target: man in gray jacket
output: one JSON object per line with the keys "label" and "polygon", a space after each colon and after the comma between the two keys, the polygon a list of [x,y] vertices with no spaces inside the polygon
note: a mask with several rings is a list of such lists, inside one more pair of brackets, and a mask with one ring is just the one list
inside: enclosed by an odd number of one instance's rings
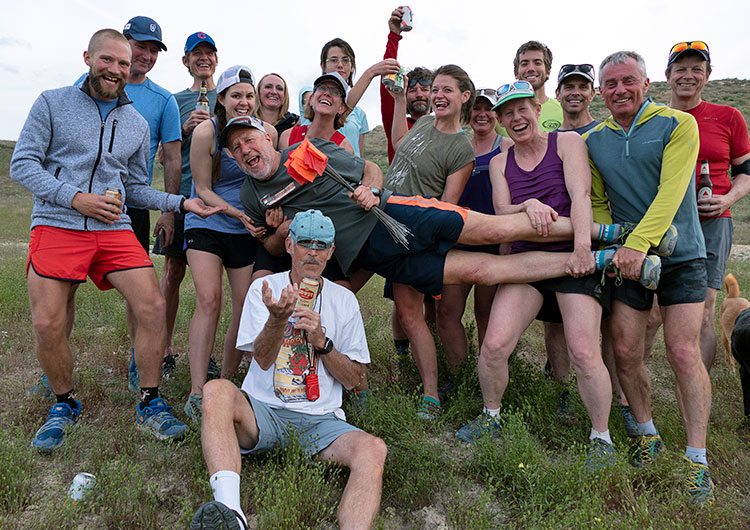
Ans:
{"label": "man in gray jacket", "polygon": [[124,90],[130,67],[131,49],[125,37],[115,30],[105,29],[94,34],[84,55],[90,73],[81,87],[72,86],[43,92],[34,103],[17,142],[11,163],[11,177],[34,193],[27,278],[38,359],[58,398],[31,444],[42,452],[51,452],[62,443],[65,429],[75,424],[81,412],[81,403],[75,398],[72,379],[73,361],[65,330],[69,317],[65,304],[74,285],[85,281],[88,275],[101,290],[116,288],[134,309],[138,320],[135,354],[141,373],[141,386],[136,421],[138,428],[160,439],[181,438],[187,426],[173,416],[170,408],[159,395],[158,386],[162,354],[165,341],[165,308],[152,263],[132,232],[129,218],[123,207],[125,201],[142,208],[166,211],[191,211],[205,217],[220,209],[207,207],[201,200],[163,193],[148,186],[149,129],[147,123],[133,107]]}

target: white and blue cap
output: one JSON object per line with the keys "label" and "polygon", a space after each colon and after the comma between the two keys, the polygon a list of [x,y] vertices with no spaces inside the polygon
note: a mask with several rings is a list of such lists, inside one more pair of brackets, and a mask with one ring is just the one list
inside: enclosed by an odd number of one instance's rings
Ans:
{"label": "white and blue cap", "polygon": [[130,19],[125,25],[122,32],[126,37],[130,37],[134,40],[139,41],[156,41],[160,47],[164,51],[168,50],[166,46],[162,41],[162,32],[161,28],[157,22],[151,18],[143,16],[137,16]]}
{"label": "white and blue cap", "polygon": [[333,81],[338,84],[341,89],[343,96],[344,101],[346,101],[350,87],[341,75],[337,72],[332,72],[330,73],[324,74],[318,77],[313,84],[315,88],[316,87],[323,82],[327,80]]}
{"label": "white and blue cap", "polygon": [[334,226],[330,218],[324,215],[318,210],[311,209],[306,211],[297,213],[289,227],[289,235],[295,243],[299,244],[308,248],[316,249],[320,250],[330,248],[334,242],[335,236],[335,231]]}
{"label": "white and blue cap", "polygon": [[249,83],[255,86],[255,79],[249,67],[242,65],[235,65],[222,72],[217,81],[216,86],[216,92],[220,93],[231,86],[238,83],[244,82]]}
{"label": "white and blue cap", "polygon": [[227,143],[230,131],[236,128],[244,127],[253,128],[265,133],[266,131],[261,120],[253,116],[241,115],[243,116],[237,116],[229,120],[219,136],[219,144],[221,148],[228,147]]}

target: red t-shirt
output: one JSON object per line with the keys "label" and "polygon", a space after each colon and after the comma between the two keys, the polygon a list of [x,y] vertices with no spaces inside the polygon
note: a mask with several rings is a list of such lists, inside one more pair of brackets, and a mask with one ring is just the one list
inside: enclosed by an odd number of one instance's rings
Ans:
{"label": "red t-shirt", "polygon": [[[741,113],[733,107],[714,104],[702,101],[699,105],[687,111],[696,119],[699,129],[700,145],[696,168],[696,175],[700,175],[700,161],[708,159],[710,175],[713,185],[713,195],[725,195],[731,188],[732,184],[729,174],[731,160],[738,158],[750,152],[750,140],[746,123]],[[728,209],[718,217],[732,217]]]}
{"label": "red t-shirt", "polygon": [[[289,141],[289,145],[293,145],[300,142],[304,140],[305,138],[308,126],[306,125],[300,125],[292,128],[290,134]],[[344,141],[345,137],[343,134],[336,130],[329,140],[340,146],[343,141]]]}

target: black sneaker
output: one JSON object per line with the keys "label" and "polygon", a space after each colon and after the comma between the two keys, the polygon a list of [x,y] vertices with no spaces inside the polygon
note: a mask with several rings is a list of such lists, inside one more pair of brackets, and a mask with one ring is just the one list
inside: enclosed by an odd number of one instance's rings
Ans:
{"label": "black sneaker", "polygon": [[161,370],[162,378],[169,379],[172,374],[176,368],[176,362],[175,358],[172,354],[168,354],[167,356],[163,358],[163,361]]}

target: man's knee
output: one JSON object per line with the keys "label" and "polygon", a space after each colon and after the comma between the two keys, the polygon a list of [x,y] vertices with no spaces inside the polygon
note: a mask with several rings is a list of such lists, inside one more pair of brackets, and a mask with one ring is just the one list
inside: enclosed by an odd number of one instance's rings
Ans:
{"label": "man's knee", "polygon": [[698,367],[703,367],[699,348],[696,344],[680,343],[678,344],[668,344],[666,348],[667,357],[671,367],[677,376],[689,374]]}
{"label": "man's knee", "polygon": [[213,411],[216,406],[225,407],[227,399],[232,399],[234,392],[238,390],[235,384],[227,379],[214,379],[206,383],[203,388],[202,410],[204,415]]}
{"label": "man's knee", "polygon": [[352,460],[352,467],[367,466],[371,471],[382,472],[388,451],[386,443],[380,438],[364,432],[367,436],[363,437],[356,446],[354,457]]}

